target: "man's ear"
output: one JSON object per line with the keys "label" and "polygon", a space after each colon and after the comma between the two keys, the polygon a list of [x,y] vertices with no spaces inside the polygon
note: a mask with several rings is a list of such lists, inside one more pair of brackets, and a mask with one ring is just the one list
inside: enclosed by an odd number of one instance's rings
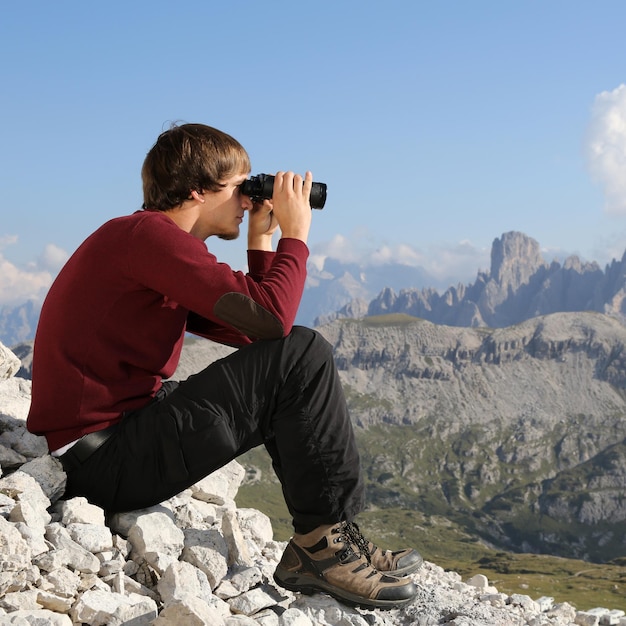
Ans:
{"label": "man's ear", "polygon": [[198,202],[203,203],[205,202],[204,196],[193,189],[191,192],[191,196],[194,200]]}

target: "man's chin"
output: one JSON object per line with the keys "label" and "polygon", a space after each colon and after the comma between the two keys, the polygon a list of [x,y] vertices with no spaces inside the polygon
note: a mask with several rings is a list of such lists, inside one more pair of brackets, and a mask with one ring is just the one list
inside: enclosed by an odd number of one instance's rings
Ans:
{"label": "man's chin", "polygon": [[230,233],[226,233],[218,234],[218,238],[226,241],[235,240],[239,237],[240,234],[238,230],[237,232]]}

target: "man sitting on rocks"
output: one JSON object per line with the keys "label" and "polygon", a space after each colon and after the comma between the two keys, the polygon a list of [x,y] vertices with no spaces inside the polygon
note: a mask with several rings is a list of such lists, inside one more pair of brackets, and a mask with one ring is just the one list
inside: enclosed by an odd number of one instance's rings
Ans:
{"label": "man sitting on rocks", "polygon": [[[239,189],[251,170],[249,158],[242,146],[229,135],[202,124],[183,124],[163,132],[144,160],[142,172],[144,199],[143,210],[106,222],[77,249],[52,285],[42,310],[34,346],[32,402],[27,424],[30,431],[45,436],[52,454],[60,459],[67,474],[66,497],[84,496],[110,513],[152,506],[177,494],[256,445],[267,446],[296,530],[274,575],[278,585],[306,593],[324,591],[345,602],[366,607],[395,607],[412,601],[418,590],[404,575],[416,570],[423,560],[415,550],[381,551],[363,537],[352,520],[363,508],[363,485],[353,431],[329,344],[315,331],[293,325],[305,283],[312,174],[276,173],[272,201],[254,202]],[[176,369],[186,331],[241,349],[181,382],[168,380]],[[248,274],[233,270],[209,252],[204,241],[210,236],[235,240],[248,211]],[[279,227],[281,236],[273,253],[272,237]]]}

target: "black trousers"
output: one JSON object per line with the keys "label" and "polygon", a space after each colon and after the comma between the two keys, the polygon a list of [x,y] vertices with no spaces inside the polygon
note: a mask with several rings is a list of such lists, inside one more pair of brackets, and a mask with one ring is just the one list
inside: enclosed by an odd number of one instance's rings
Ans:
{"label": "black trousers", "polygon": [[295,327],[287,338],[257,342],[213,363],[202,371],[177,384],[165,383],[157,398],[145,407],[125,415],[114,434],[81,466],[69,472],[65,497],[84,496],[110,513],[147,507],[172,497],[253,447],[264,444],[270,455],[297,533],[305,533],[320,525],[351,519],[362,510],[364,491],[357,448],[343,392],[334,363],[331,347],[321,335],[307,328]]}

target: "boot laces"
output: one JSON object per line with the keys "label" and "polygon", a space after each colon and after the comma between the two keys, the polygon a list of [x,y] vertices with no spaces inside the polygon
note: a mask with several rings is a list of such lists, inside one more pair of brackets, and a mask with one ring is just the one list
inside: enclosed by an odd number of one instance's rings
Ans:
{"label": "boot laces", "polygon": [[371,566],[371,556],[367,539],[362,534],[357,524],[353,522],[345,522],[338,530],[340,536],[348,546],[354,545],[358,550],[358,556],[364,556]]}

